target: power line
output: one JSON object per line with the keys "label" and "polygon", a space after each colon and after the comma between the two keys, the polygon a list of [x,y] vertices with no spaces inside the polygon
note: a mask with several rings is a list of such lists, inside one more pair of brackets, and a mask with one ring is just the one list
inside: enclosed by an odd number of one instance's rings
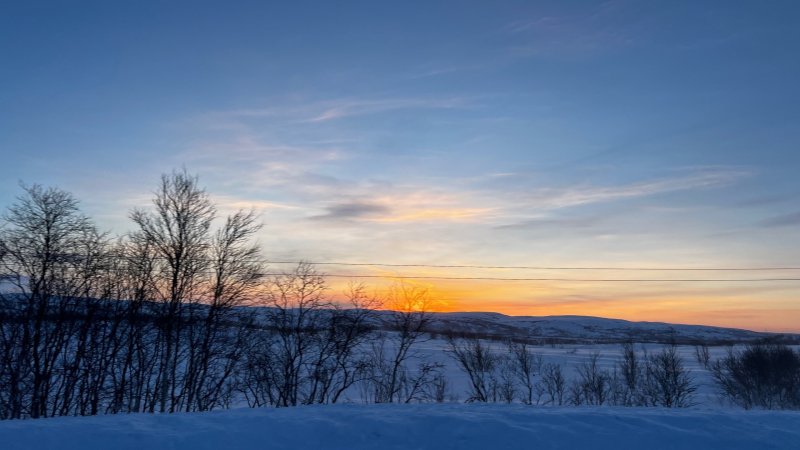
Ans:
{"label": "power line", "polygon": [[800,267],[742,267],[736,268],[732,267],[728,268],[716,267],[688,268],[666,267],[662,268],[654,267],[612,267],[608,266],[586,267],[531,266],[514,266],[455,264],[404,264],[382,263],[361,263],[339,262],[295,261],[287,261],[265,260],[266,263],[277,264],[294,264],[305,263],[313,265],[358,266],[397,267],[453,268],[498,269],[541,270],[592,270],[615,271],[777,271],[800,270]]}
{"label": "power line", "polygon": [[[397,279],[420,279],[443,280],[477,280],[500,281],[546,281],[569,282],[799,282],[800,278],[762,278],[740,279],[589,279],[567,278],[516,278],[494,277],[475,277],[437,276],[375,275],[353,274],[331,274],[321,273],[314,276],[338,278],[374,278]],[[277,272],[273,273],[262,273],[261,276],[273,276],[286,275],[282,273]]]}
{"label": "power line", "polygon": [[[574,278],[552,277],[491,277],[469,276],[440,276],[418,275],[387,275],[365,274],[315,273],[310,276],[326,278],[338,278],[361,279],[366,278],[395,280],[399,279],[418,280],[443,280],[466,281],[491,281],[514,282],[574,282],[579,283],[583,282],[638,283],[668,283],[672,282],[689,283],[739,283],[800,282],[800,278],[734,278],[730,279],[720,278],[685,278],[681,279],[667,278],[619,278],[615,279],[601,278]],[[292,273],[282,272],[263,272],[252,274],[261,277],[272,276],[292,276]],[[204,270],[193,272],[197,275],[216,275],[213,271]],[[109,270],[125,273],[125,271],[117,268]]]}
{"label": "power line", "polygon": [[[699,282],[732,282],[736,283],[745,282],[759,283],[764,282],[799,282],[800,278],[792,277],[746,278],[597,278],[532,277],[457,276],[421,275],[366,274],[316,273],[315,276],[334,278],[373,278],[396,279],[441,280],[507,281],[512,282],[537,281],[562,282],[608,282],[629,283],[680,282],[684,283]],[[408,267],[457,268],[504,269],[574,270],[665,271],[761,271],[800,270],[796,267],[720,268],[660,268],[630,267],[626,268],[616,267],[556,267],[534,266],[496,266],[462,265],[408,264],[328,262],[292,261],[251,260],[246,262],[254,263],[259,262],[275,264],[295,264],[353,266]],[[130,258],[119,254],[106,254],[97,255],[93,258],[122,260]],[[265,272],[256,274],[262,276],[278,276],[287,274],[279,272]],[[213,262],[217,260],[209,258],[190,258],[186,261],[196,261]],[[164,256],[150,256],[149,259],[166,260]],[[213,274],[213,271],[201,270],[196,274]],[[57,255],[50,256],[63,257],[80,257],[81,255]]]}
{"label": "power line", "polygon": [[[278,264],[299,264],[303,263],[318,266],[325,266],[380,267],[458,268],[483,269],[534,270],[567,270],[586,271],[590,270],[605,271],[703,271],[736,272],[759,271],[793,271],[800,270],[800,266],[749,267],[656,267],[572,266],[541,266],[523,265],[517,266],[503,265],[451,264],[405,263],[358,262],[324,261],[291,260],[251,259],[242,262],[253,263]],[[90,258],[101,259],[130,259],[135,257],[117,253],[94,255]],[[185,258],[186,261],[217,262],[215,258],[201,257]],[[54,254],[55,257],[82,257],[85,255]],[[167,260],[165,256],[154,255],[146,257],[150,259]],[[32,253],[24,253],[28,256],[38,257],[42,255]]]}

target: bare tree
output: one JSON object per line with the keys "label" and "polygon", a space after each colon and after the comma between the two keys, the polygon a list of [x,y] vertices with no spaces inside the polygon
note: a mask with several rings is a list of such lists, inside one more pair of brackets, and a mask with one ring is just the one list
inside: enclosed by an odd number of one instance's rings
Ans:
{"label": "bare tree", "polygon": [[[252,300],[260,284],[263,271],[259,248],[251,241],[260,227],[253,212],[240,211],[228,216],[217,231],[211,229],[217,212],[205,190],[200,187],[197,178],[183,170],[164,175],[154,197],[152,210],[135,209],[130,216],[139,229],[130,234],[123,248],[132,289],[131,320],[138,320],[137,326],[131,325],[131,342],[122,365],[129,378],[121,377],[116,383],[117,408],[126,385],[139,391],[133,398],[135,410],[168,412],[206,410],[221,406],[229,398],[235,387],[231,381],[251,341],[252,319],[240,307]],[[151,321],[155,326],[154,333],[142,333],[140,323]],[[152,357],[154,347],[157,358]]]}
{"label": "bare tree", "polygon": [[590,356],[589,360],[579,365],[577,369],[577,378],[570,387],[570,394],[572,403],[576,405],[586,404],[589,405],[602,405],[606,403],[611,393],[611,374],[600,368],[598,362],[600,354],[595,353]]}
{"label": "bare tree", "polygon": [[[83,343],[89,338],[87,327],[80,329],[76,318],[86,312],[84,299],[92,296],[100,269],[99,263],[106,248],[106,238],[79,209],[77,201],[69,192],[33,185],[23,186],[24,194],[5,212],[0,239],[0,268],[3,274],[4,289],[0,293],[0,349],[3,353],[0,357],[0,392],[0,418],[47,417],[68,406],[55,404],[58,391],[75,385],[79,370],[70,370],[65,380],[65,365],[85,365],[82,361],[75,361],[76,354],[69,352],[72,339],[83,332]],[[86,353],[80,352],[77,357],[83,358]]]}
{"label": "bare tree", "polygon": [[325,329],[323,310],[332,306],[325,294],[327,287],[324,279],[311,264],[301,263],[291,272],[277,276],[269,281],[266,296],[267,308],[264,312],[267,326],[272,334],[267,348],[263,349],[270,355],[269,359],[272,396],[272,403],[278,406],[295,406],[303,401],[301,389],[306,381],[306,374],[305,370],[314,358],[315,349],[319,346],[320,333]]}
{"label": "bare tree", "polygon": [[710,355],[709,346],[704,343],[695,345],[695,350],[696,358],[699,364],[706,369],[710,369]]}
{"label": "bare tree", "polygon": [[372,346],[370,382],[373,400],[378,403],[407,402],[420,392],[424,384],[431,381],[437,367],[424,361],[420,362],[417,372],[411,373],[407,363],[418,356],[414,351],[414,345],[429,339],[428,328],[431,319],[429,311],[431,300],[428,290],[404,283],[397,283],[390,288],[383,303],[389,308],[387,325],[390,331],[380,335],[381,339],[376,339]]}
{"label": "bare tree", "polygon": [[236,322],[247,321],[242,312],[234,309],[253,300],[262,278],[263,268],[259,247],[251,242],[253,236],[260,228],[254,213],[240,211],[227,218],[224,224],[212,237],[209,252],[212,277],[207,287],[205,307],[197,309],[202,316],[190,328],[190,345],[183,392],[181,396],[186,411],[211,409],[222,400],[227,380],[236,369],[245,347],[244,342],[250,335],[248,326],[233,326]]}
{"label": "bare tree", "polygon": [[311,385],[303,403],[336,403],[348,388],[367,377],[368,357],[361,352],[369,338],[373,336],[374,327],[371,322],[373,318],[373,309],[381,302],[376,296],[368,294],[365,285],[358,283],[350,283],[345,294],[346,300],[342,303],[334,303],[325,314],[325,326],[316,355],[311,375]]}
{"label": "bare tree", "polygon": [[442,370],[443,366],[439,363],[431,361],[423,360],[416,365],[416,370],[412,370],[405,368],[401,371],[401,376],[399,385],[400,389],[397,395],[396,401],[402,403],[421,402],[429,399],[428,394],[435,381],[443,375]]}
{"label": "bare tree", "polygon": [[185,305],[201,294],[203,273],[208,271],[209,265],[208,252],[211,246],[210,227],[216,213],[207,193],[198,185],[198,179],[184,171],[162,176],[160,186],[153,199],[154,211],[134,210],[131,214],[131,219],[139,228],[135,233],[137,239],[144,239],[152,245],[159,259],[155,283],[163,306],[159,312],[159,323],[163,348],[158,387],[158,411],[163,412],[173,412],[178,404],[179,377],[178,372],[185,359],[181,351],[182,329]]}
{"label": "bare tree", "polygon": [[566,397],[567,387],[567,381],[563,374],[561,366],[557,364],[549,363],[543,365],[542,372],[542,384],[545,391],[549,397],[549,404],[560,406],[563,405]]}
{"label": "bare tree", "polygon": [[643,390],[646,403],[650,406],[675,407],[687,407],[693,405],[694,392],[697,388],[688,371],[685,367],[675,345],[671,345],[664,348],[659,353],[649,356],[646,363],[645,372],[646,376],[644,381]]}
{"label": "bare tree", "polygon": [[496,385],[495,371],[498,365],[498,358],[479,338],[457,338],[448,336],[448,352],[466,374],[469,380],[469,396],[466,402],[489,402],[494,396]]}
{"label": "bare tree", "polygon": [[644,402],[641,397],[641,385],[645,375],[643,365],[636,353],[635,347],[632,342],[623,344],[622,353],[622,359],[618,364],[619,373],[621,374],[623,391],[622,398],[617,402],[625,406],[633,406],[640,405]]}
{"label": "bare tree", "polygon": [[449,383],[447,378],[444,373],[439,373],[434,376],[429,386],[427,397],[437,403],[442,403],[446,400],[449,389]]}
{"label": "bare tree", "polygon": [[299,404],[336,403],[353,384],[367,379],[371,363],[363,352],[369,338],[373,336],[372,309],[378,300],[367,294],[364,285],[352,284],[346,293],[345,302],[335,302],[328,297],[324,278],[310,264],[301,264],[292,272],[274,277],[268,281],[266,298],[267,303],[257,323],[265,328],[256,335],[256,344],[250,347],[246,360],[246,377],[241,388],[250,405],[293,406]]}
{"label": "bare tree", "polygon": [[114,349],[115,357],[110,371],[112,398],[108,407],[109,413],[126,412],[139,412],[149,410],[154,403],[153,394],[157,391],[156,378],[156,369],[159,356],[159,336],[152,301],[157,298],[156,273],[158,265],[158,256],[152,243],[140,234],[136,234],[117,244],[115,261],[120,265],[113,271],[119,283],[119,291],[116,296],[122,304],[122,321],[116,334],[120,343],[119,347]]}
{"label": "bare tree", "polygon": [[[492,401],[502,401],[509,404],[515,401],[519,391],[519,382],[517,370],[515,363],[512,359],[511,355],[497,355],[497,368],[492,380],[493,386],[489,389],[492,394]],[[522,400],[526,401],[526,395],[522,395]]]}
{"label": "bare tree", "polygon": [[523,403],[530,405],[534,403],[536,388],[535,377],[540,373],[542,366],[542,360],[541,356],[533,353],[526,343],[520,343],[509,341],[508,345],[509,361],[511,372],[520,386],[522,391],[521,399]]}

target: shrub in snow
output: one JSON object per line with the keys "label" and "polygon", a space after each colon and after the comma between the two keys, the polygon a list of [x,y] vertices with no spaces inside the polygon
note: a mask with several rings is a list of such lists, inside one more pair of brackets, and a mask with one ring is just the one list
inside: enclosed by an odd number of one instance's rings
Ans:
{"label": "shrub in snow", "polygon": [[487,402],[495,398],[497,385],[497,380],[494,372],[499,364],[499,359],[486,344],[482,343],[480,339],[474,338],[460,338],[448,337],[449,353],[467,375],[469,380],[469,395],[466,402]]}
{"label": "shrub in snow", "polygon": [[613,377],[609,371],[601,369],[598,363],[599,354],[595,353],[589,359],[578,366],[577,371],[578,376],[570,387],[569,394],[570,402],[575,405],[593,405],[597,406],[607,404],[612,390],[612,381]]}
{"label": "shrub in snow", "polygon": [[676,346],[672,345],[662,349],[662,351],[647,358],[642,390],[643,395],[646,406],[677,407],[687,407],[694,404],[694,394],[697,388],[689,372],[685,367],[682,358],[678,355]]}
{"label": "shrub in snow", "polygon": [[549,398],[548,404],[560,406],[564,404],[566,398],[567,382],[562,370],[562,367],[558,364],[550,363],[543,365],[541,379],[542,388]]}
{"label": "shrub in snow", "polygon": [[729,351],[728,356],[716,362],[712,368],[714,378],[724,397],[745,408],[786,409],[800,409],[800,354],[785,345],[773,344],[757,344],[749,346],[740,352]]}

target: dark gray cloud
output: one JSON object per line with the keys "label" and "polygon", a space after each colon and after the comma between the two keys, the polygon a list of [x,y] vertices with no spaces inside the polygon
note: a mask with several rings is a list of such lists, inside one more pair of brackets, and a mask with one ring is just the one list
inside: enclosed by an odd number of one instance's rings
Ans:
{"label": "dark gray cloud", "polygon": [[326,213],[311,217],[312,220],[345,220],[356,219],[389,213],[390,209],[386,206],[373,203],[372,202],[348,202],[336,204],[326,208]]}

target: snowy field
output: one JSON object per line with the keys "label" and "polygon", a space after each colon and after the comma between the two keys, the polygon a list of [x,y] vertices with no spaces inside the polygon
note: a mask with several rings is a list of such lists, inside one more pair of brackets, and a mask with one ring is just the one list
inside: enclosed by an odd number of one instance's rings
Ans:
{"label": "snowy field", "polygon": [[[357,386],[349,390],[342,404],[283,408],[243,408],[205,413],[183,413],[168,415],[133,414],[87,417],[66,417],[32,420],[0,421],[0,450],[30,449],[135,450],[274,449],[580,449],[800,449],[800,412],[770,411],[747,411],[721,402],[709,371],[698,362],[694,346],[679,346],[678,351],[697,386],[694,406],[686,409],[552,406],[527,406],[519,404],[463,404],[467,396],[467,378],[447,353],[447,341],[432,339],[416,344],[415,358],[442,363],[448,382],[447,402],[443,404],[380,405],[364,404]],[[611,370],[621,359],[621,346],[617,344],[566,344],[533,346],[530,350],[542,357],[542,362],[561,365],[567,378],[572,379],[578,366],[597,353],[600,368]],[[659,352],[663,344],[635,344],[639,354]],[[711,361],[726,356],[729,346],[710,347]],[[489,346],[496,352],[508,351],[503,343],[493,342]]]}
{"label": "snowy field", "polygon": [[[595,354],[599,355],[598,366],[605,370],[613,370],[622,358],[622,344],[560,344],[556,345],[530,346],[532,352],[542,357],[542,362],[561,365],[568,382],[576,378],[577,368]],[[467,398],[468,378],[447,353],[448,343],[443,339],[431,339],[415,345],[415,354],[418,358],[439,363],[446,367],[444,371],[449,385],[447,399],[451,402],[462,402]],[[700,408],[739,408],[726,404],[720,397],[710,371],[698,361],[695,346],[681,345],[676,347],[697,388],[693,401]],[[643,358],[646,353],[654,354],[666,347],[662,344],[634,344],[638,355]],[[726,356],[731,347],[727,346],[710,346],[709,351],[711,363]],[[361,402],[359,390],[355,387],[347,392],[346,401],[357,403]],[[489,341],[488,345],[497,353],[508,352],[503,343]],[[744,347],[738,346],[736,350]]]}
{"label": "snowy field", "polygon": [[800,442],[800,413],[729,410],[677,410],[626,408],[541,408],[516,405],[427,404],[423,405],[337,405],[275,409],[243,409],[206,413],[186,413],[170,415],[125,415],[0,422],[0,448],[7,450],[40,449],[123,450],[280,449],[464,449],[710,449],[797,449]]}

